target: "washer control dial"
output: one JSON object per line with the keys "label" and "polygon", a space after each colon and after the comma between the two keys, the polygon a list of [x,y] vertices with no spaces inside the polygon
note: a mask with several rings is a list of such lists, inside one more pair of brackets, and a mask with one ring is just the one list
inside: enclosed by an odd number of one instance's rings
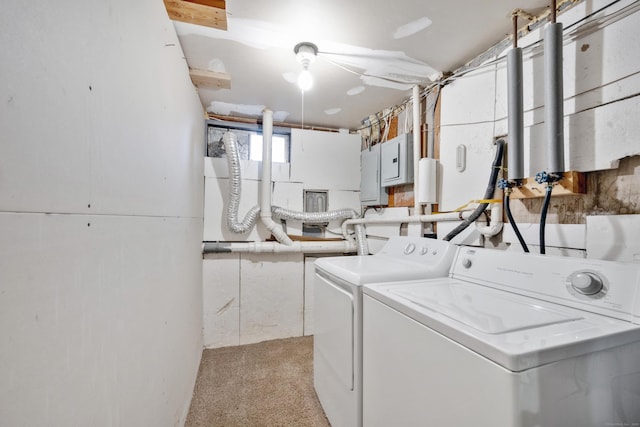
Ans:
{"label": "washer control dial", "polygon": [[472,266],[472,262],[471,259],[467,258],[464,258],[462,261],[462,263],[463,267],[467,269],[471,267]]}
{"label": "washer control dial", "polygon": [[406,255],[409,255],[415,251],[416,247],[414,243],[409,243],[405,246],[404,250],[404,254]]}
{"label": "washer control dial", "polygon": [[599,293],[603,288],[603,280],[597,274],[590,272],[586,272],[582,271],[580,272],[576,272],[571,275],[569,279],[571,285],[574,290],[582,294],[587,295],[593,295]]}

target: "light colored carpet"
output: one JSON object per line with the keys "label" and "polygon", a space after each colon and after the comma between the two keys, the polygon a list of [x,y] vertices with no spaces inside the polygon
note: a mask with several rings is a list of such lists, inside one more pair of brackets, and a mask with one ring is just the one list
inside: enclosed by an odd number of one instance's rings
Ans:
{"label": "light colored carpet", "polygon": [[185,427],[243,426],[266,426],[325,427],[329,425],[313,388],[313,337],[297,337],[240,346],[204,350],[193,397]]}

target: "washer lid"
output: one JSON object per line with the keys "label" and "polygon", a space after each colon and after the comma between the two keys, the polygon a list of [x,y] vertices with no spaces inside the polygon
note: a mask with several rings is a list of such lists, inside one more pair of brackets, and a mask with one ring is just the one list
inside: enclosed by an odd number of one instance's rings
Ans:
{"label": "washer lid", "polygon": [[490,334],[498,334],[517,331],[522,331],[543,326],[579,320],[584,317],[578,315],[565,313],[540,305],[535,300],[529,299],[515,298],[508,293],[497,293],[480,286],[473,286],[457,283],[450,284],[440,283],[429,286],[429,292],[424,292],[424,285],[416,284],[389,290],[392,294],[408,300],[419,306],[438,313],[464,324],[478,331]]}
{"label": "washer lid", "polygon": [[364,293],[376,299],[425,326],[512,371],[521,371],[545,364],[634,342],[640,341],[640,327],[629,322],[560,305],[451,278],[369,284],[363,287]]}
{"label": "washer lid", "polygon": [[439,264],[418,263],[380,255],[371,256],[351,256],[319,258],[315,262],[316,268],[339,278],[353,285],[361,285],[365,283],[385,282],[395,280],[402,281],[436,277],[443,277],[447,275],[451,264],[450,260]]}

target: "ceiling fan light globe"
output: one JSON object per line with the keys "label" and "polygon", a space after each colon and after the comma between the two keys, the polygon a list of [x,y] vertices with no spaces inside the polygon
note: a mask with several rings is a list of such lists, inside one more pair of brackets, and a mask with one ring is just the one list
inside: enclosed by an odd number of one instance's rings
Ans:
{"label": "ceiling fan light globe", "polygon": [[311,74],[308,70],[303,70],[298,77],[297,82],[299,88],[304,92],[309,91],[313,86],[313,78]]}

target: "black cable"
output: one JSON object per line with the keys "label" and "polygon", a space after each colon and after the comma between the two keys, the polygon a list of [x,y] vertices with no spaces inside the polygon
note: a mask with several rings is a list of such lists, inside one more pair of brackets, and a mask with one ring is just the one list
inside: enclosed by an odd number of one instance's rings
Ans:
{"label": "black cable", "polygon": [[549,206],[551,198],[551,194],[553,186],[549,183],[546,188],[546,192],[542,208],[540,222],[540,226],[539,230],[540,234],[540,254],[546,254],[545,243],[545,233],[546,219]]}
{"label": "black cable", "polygon": [[518,228],[512,214],[510,207],[510,198],[508,192],[505,192],[504,201],[504,209],[506,213],[508,220],[512,227],[525,253],[529,253],[529,249]]}
{"label": "black cable", "polygon": [[[495,142],[497,146],[495,157],[493,163],[489,181],[485,192],[484,199],[491,199],[495,191],[496,183],[502,164],[505,141],[504,139],[500,139]],[[471,215],[444,237],[444,241],[449,241],[455,237],[472,223],[480,217],[487,207],[489,203],[481,203],[471,214]]]}

